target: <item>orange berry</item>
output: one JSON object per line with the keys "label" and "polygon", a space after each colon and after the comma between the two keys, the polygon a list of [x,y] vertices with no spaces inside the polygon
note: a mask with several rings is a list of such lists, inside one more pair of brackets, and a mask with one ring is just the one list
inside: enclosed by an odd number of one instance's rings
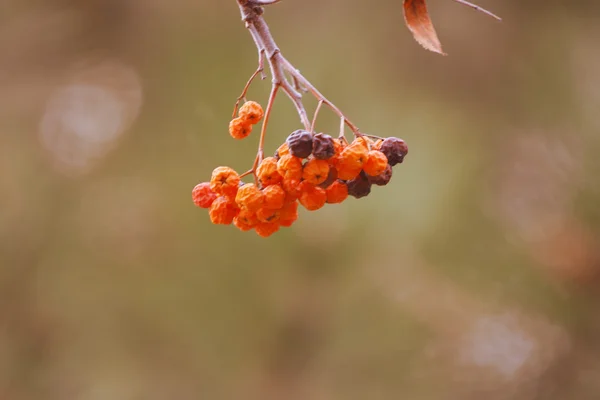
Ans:
{"label": "orange berry", "polygon": [[292,179],[299,180],[302,178],[303,170],[302,160],[301,159],[290,154],[288,154],[281,157],[277,163],[277,170],[280,175],[285,179]]}
{"label": "orange berry", "polygon": [[372,143],[370,139],[366,136],[359,136],[354,139],[351,145],[360,145],[364,147],[368,152],[370,144]]}
{"label": "orange berry", "polygon": [[340,203],[347,199],[348,195],[348,187],[346,183],[340,180],[337,180],[329,186],[326,190],[327,203],[333,204]]}
{"label": "orange berry", "polygon": [[287,204],[280,210],[280,217],[279,221],[280,225],[285,227],[289,227],[297,220],[298,216],[298,202],[294,201]]}
{"label": "orange berry", "polygon": [[327,161],[318,159],[311,159],[304,165],[302,178],[306,181],[314,185],[318,185],[326,180],[328,176],[329,172],[329,165]]}
{"label": "orange berry", "polygon": [[330,158],[327,160],[331,166],[336,166],[339,161],[339,158],[342,151],[346,146],[342,142],[340,139],[335,139],[333,140],[334,150],[334,155]]}
{"label": "orange berry", "polygon": [[356,142],[348,146],[341,152],[337,165],[339,179],[347,180],[354,179],[359,174],[363,167],[363,165],[366,161],[368,157],[368,150],[360,142]]}
{"label": "orange berry", "polygon": [[260,223],[255,226],[255,230],[258,235],[265,238],[270,236],[279,230],[280,226],[278,223],[274,222],[270,222],[264,223],[265,222],[261,223]]}
{"label": "orange berry", "polygon": [[243,208],[233,220],[234,225],[242,231],[248,231],[254,228],[259,222],[256,214],[244,209]]}
{"label": "orange berry", "polygon": [[237,192],[239,187],[240,179],[238,173],[231,168],[222,166],[216,168],[213,172],[211,177],[210,186],[211,190],[217,194],[226,196],[231,198],[235,198]]}
{"label": "orange berry", "polygon": [[262,191],[253,183],[248,183],[240,187],[237,193],[235,200],[237,204],[240,208],[248,210],[250,212],[256,212],[260,208],[261,208],[264,202],[264,195]]}
{"label": "orange berry", "polygon": [[257,211],[256,216],[260,222],[278,222],[278,221],[280,217],[280,211],[278,210],[271,209],[264,207],[262,207]]}
{"label": "orange berry", "polygon": [[218,196],[211,190],[210,186],[210,182],[204,182],[197,185],[193,188],[192,194],[192,198],[195,205],[202,208],[209,208],[213,202]]}
{"label": "orange berry", "polygon": [[295,201],[299,198],[300,194],[300,180],[296,179],[289,179],[285,178],[282,183],[282,186],[285,192],[286,192],[285,203],[287,203]]}
{"label": "orange berry", "polygon": [[252,101],[247,101],[240,107],[239,112],[239,117],[243,119],[248,123],[253,124],[257,123],[263,118],[264,114],[263,110],[260,104],[256,102]]}
{"label": "orange berry", "polygon": [[243,118],[235,118],[230,121],[229,127],[229,131],[230,135],[235,139],[243,139],[249,136],[252,130],[252,125]]}
{"label": "orange berry", "polygon": [[285,203],[286,194],[285,190],[279,185],[272,185],[263,189],[264,199],[265,197],[264,206],[265,208],[274,209],[281,209]]}
{"label": "orange berry", "polygon": [[366,174],[370,176],[375,176],[379,175],[384,172],[388,164],[387,158],[381,151],[375,150],[369,151],[367,161],[363,164],[363,169]]}
{"label": "orange berry", "polygon": [[325,190],[319,187],[313,185],[306,181],[302,181],[300,185],[300,194],[299,201],[307,210],[312,211],[318,210],[324,206],[326,202],[327,198]]}
{"label": "orange berry", "polygon": [[285,142],[277,149],[276,154],[276,158],[279,159],[284,156],[290,154],[289,149],[287,142]]}
{"label": "orange berry", "polygon": [[232,223],[234,218],[236,217],[239,211],[238,207],[236,207],[235,203],[225,196],[221,196],[214,200],[210,208],[209,213],[210,219],[213,224],[217,224],[228,225]]}
{"label": "orange berry", "polygon": [[256,172],[259,180],[263,186],[267,186],[279,183],[282,179],[282,176],[278,172],[277,167],[278,161],[273,157],[267,157],[262,161],[258,167]]}

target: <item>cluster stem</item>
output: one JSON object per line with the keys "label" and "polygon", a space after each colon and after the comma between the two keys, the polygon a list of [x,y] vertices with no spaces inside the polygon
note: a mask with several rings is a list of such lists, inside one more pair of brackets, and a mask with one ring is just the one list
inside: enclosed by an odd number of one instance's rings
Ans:
{"label": "cluster stem", "polygon": [[[272,5],[280,2],[280,0],[237,0],[243,20],[258,50],[258,67],[249,79],[235,104],[233,116],[237,113],[240,102],[245,99],[252,82],[261,74],[264,79],[264,58],[267,59],[272,78],[272,86],[261,130],[257,154],[252,169],[242,176],[254,174],[256,181],[256,169],[264,157],[264,147],[266,132],[274,101],[279,90],[283,91],[290,99],[296,108],[302,124],[307,131],[314,133],[317,118],[320,110],[324,104],[341,119],[341,137],[343,137],[344,126],[348,127],[356,137],[362,135],[356,125],[350,121],[338,107],[329,100],[284,57],[273,38],[268,26],[263,16],[264,6]],[[318,103],[311,122],[304,106],[302,99],[302,92],[310,92],[316,99]]]}

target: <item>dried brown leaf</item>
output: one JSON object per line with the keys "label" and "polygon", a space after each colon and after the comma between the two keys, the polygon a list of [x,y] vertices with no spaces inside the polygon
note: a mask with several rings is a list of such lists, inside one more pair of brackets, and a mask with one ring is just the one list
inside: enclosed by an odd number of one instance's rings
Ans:
{"label": "dried brown leaf", "polygon": [[412,33],[416,41],[426,49],[443,55],[446,55],[443,50],[429,15],[425,0],[404,0],[403,4],[404,8],[404,15],[407,26]]}

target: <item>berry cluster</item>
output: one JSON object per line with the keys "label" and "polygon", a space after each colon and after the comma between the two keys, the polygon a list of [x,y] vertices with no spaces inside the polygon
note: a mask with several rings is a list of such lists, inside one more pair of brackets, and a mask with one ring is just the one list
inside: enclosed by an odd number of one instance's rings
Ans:
{"label": "berry cluster", "polygon": [[[344,137],[334,138],[323,133],[313,134],[306,130],[295,130],[277,150],[274,156],[258,159],[254,168],[241,176],[230,167],[220,166],[213,171],[210,181],[197,184],[192,191],[193,202],[199,207],[208,209],[212,224],[233,224],[242,231],[255,230],[259,236],[268,237],[283,227],[289,227],[298,219],[298,204],[310,211],[318,210],[326,204],[341,203],[349,197],[362,198],[371,192],[372,185],[385,186],[392,178],[392,167],[402,162],[408,151],[405,141],[394,137],[373,139],[369,136],[359,134],[350,144]],[[246,102],[239,110],[239,116],[231,121],[229,130],[232,137],[239,139],[247,137],[255,124],[263,118],[263,110],[257,102]],[[254,183],[243,183],[242,178],[252,173],[255,179]]]}

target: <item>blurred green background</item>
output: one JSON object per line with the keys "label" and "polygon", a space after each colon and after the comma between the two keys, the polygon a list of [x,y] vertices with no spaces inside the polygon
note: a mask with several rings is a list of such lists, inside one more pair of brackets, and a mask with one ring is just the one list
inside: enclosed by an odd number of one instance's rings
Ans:
{"label": "blurred green background", "polygon": [[[600,26],[599,1],[481,0],[480,4],[504,17],[502,24],[448,0],[430,0],[429,8],[448,58],[421,50],[404,26],[400,0],[288,0],[267,9],[265,16],[284,55],[366,133],[405,138],[411,151],[388,185],[366,198],[301,214],[298,223],[268,239],[210,223],[207,213],[191,204],[191,189],[220,164],[246,171],[253,161],[259,135],[235,142],[226,133],[234,101],[256,66],[256,51],[233,0],[3,0],[0,6],[0,390],[1,400],[258,399],[364,400],[395,399],[600,399],[600,160]],[[269,155],[300,123],[292,104],[282,95],[275,106],[266,143]],[[248,97],[266,104],[270,80],[255,82]],[[318,130],[337,132],[337,118],[324,111]],[[315,102],[306,96],[307,108],[314,110]]]}

